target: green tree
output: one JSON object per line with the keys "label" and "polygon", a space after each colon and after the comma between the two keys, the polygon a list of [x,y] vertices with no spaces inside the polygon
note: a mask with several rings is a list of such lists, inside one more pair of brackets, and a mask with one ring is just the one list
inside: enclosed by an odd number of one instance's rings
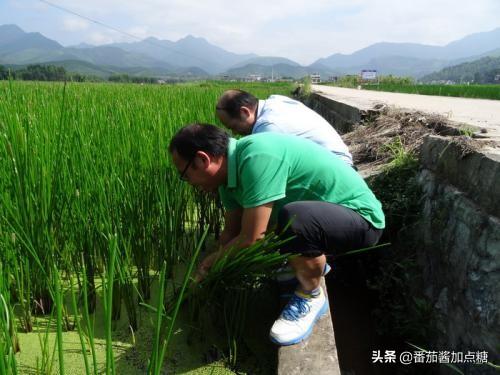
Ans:
{"label": "green tree", "polygon": [[44,81],[65,81],[68,77],[66,71],[63,67],[61,67],[50,65],[44,65],[36,64],[34,65],[28,65],[26,68],[18,70],[16,73],[16,77],[23,80]]}
{"label": "green tree", "polygon": [[9,72],[4,66],[0,65],[0,80],[5,80],[9,78]]}

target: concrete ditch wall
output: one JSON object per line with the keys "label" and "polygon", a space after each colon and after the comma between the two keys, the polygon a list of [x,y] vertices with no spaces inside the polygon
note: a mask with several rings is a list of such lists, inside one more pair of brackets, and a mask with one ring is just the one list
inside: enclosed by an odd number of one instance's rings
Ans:
{"label": "concrete ditch wall", "polygon": [[[436,347],[466,352],[471,351],[488,351],[490,361],[498,363],[500,339],[500,159],[497,155],[474,152],[462,157],[462,148],[445,138],[436,136],[428,136],[423,145],[420,158],[422,166],[419,181],[424,191],[424,201],[423,216],[419,228],[422,245],[418,260],[424,272],[425,294],[434,306],[437,319]],[[492,373],[490,368],[469,365],[467,373],[475,374]]]}
{"label": "concrete ditch wall", "polygon": [[[423,279],[428,281],[425,287],[425,294],[434,307],[438,331],[430,344],[435,350],[452,351],[487,351],[489,362],[500,363],[500,162],[499,139],[492,139],[494,147],[482,152],[469,152],[466,156],[462,147],[446,137],[427,136],[420,153],[421,170],[419,181],[424,193],[423,218],[417,227],[419,232],[415,237],[421,239],[421,251],[418,260],[424,272]],[[352,130],[352,126],[375,113],[376,109],[335,101],[314,93],[307,104],[338,127],[340,134]],[[467,374],[488,374],[497,373],[490,366],[464,365]],[[448,367],[439,366],[442,373],[452,373]]]}

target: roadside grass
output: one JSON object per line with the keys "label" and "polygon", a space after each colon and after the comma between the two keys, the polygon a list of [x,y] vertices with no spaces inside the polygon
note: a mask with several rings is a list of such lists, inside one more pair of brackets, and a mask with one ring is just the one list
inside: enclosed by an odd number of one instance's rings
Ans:
{"label": "roadside grass", "polygon": [[500,85],[496,84],[486,85],[437,85],[429,84],[409,85],[387,84],[364,84],[361,88],[368,90],[404,93],[425,95],[457,97],[472,98],[485,99],[500,100]]}

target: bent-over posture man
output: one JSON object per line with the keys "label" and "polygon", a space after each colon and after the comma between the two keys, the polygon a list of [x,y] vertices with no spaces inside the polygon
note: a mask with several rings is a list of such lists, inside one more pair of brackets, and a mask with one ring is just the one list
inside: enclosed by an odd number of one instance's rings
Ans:
{"label": "bent-over posture man", "polygon": [[350,165],[354,164],[348,148],[334,128],[320,115],[300,102],[281,95],[271,95],[267,100],[259,100],[248,92],[237,90],[227,90],[220,98],[216,107],[216,113],[221,122],[229,129],[238,134],[243,135],[255,134],[265,132],[274,132],[299,136],[310,140],[324,147]]}
{"label": "bent-over posture man", "polygon": [[173,162],[182,179],[197,187],[209,192],[218,191],[225,209],[225,226],[220,238],[220,249],[203,260],[199,269],[200,274],[206,273],[216,259],[230,247],[244,248],[263,237],[266,231],[276,225],[279,232],[291,221],[284,234],[285,238],[296,237],[283,246],[281,252],[299,254],[289,262],[299,282],[298,288],[271,329],[270,336],[273,341],[282,345],[295,344],[309,336],[316,320],[328,310],[328,302],[320,286],[320,280],[325,264],[325,254],[339,254],[346,251],[374,245],[380,237],[385,223],[381,205],[358,173],[339,158],[316,144],[298,137],[274,133],[258,134],[245,137],[238,140],[230,138],[226,132],[212,125],[194,124],[183,127],[172,139],[169,147]]}

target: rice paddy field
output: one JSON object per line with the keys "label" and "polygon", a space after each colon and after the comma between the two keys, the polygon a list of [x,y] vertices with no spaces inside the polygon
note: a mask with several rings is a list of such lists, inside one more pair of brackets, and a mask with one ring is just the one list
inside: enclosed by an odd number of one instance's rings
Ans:
{"label": "rice paddy field", "polygon": [[425,95],[444,96],[487,99],[500,100],[500,84],[480,85],[435,85],[431,84],[411,85],[385,84],[365,84],[362,88],[369,90],[405,93]]}
{"label": "rice paddy field", "polygon": [[[0,374],[155,374],[172,373],[195,374],[264,373],[270,370],[272,348],[266,347],[267,331],[246,325],[245,313],[267,297],[260,295],[267,273],[285,259],[272,250],[280,243],[271,236],[246,251],[228,255],[218,261],[202,284],[195,284],[191,277],[201,253],[211,247],[221,228],[221,210],[216,201],[195,191],[178,178],[178,173],[169,161],[167,149],[170,138],[184,124],[195,122],[216,123],[214,107],[220,93],[235,86],[219,83],[194,83],[182,85],[143,85],[11,82],[0,83]],[[272,94],[289,94],[293,88],[288,84],[248,84],[240,87],[262,98]],[[256,345],[240,340],[250,328]]]}

